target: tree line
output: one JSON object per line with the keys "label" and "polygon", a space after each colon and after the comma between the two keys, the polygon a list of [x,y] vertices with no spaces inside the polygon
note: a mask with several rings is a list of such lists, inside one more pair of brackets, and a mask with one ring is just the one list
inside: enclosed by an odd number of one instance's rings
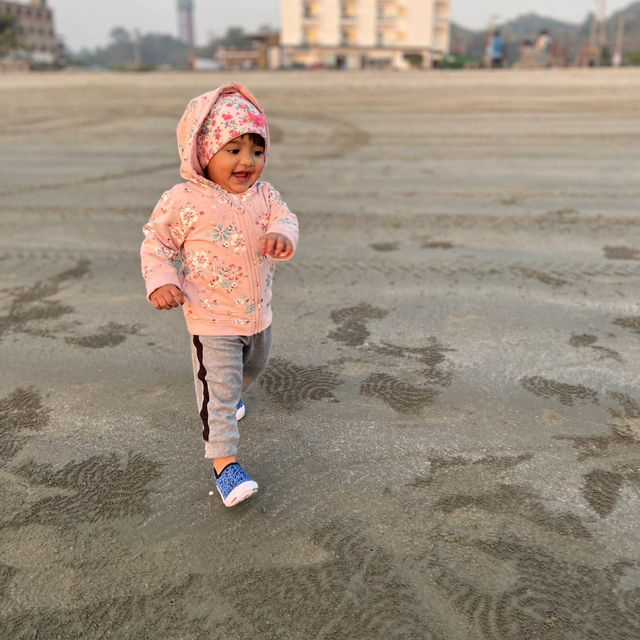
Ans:
{"label": "tree line", "polygon": [[[167,67],[181,69],[188,68],[190,57],[199,57],[213,59],[217,50],[221,47],[247,48],[251,46],[252,38],[240,27],[233,26],[228,28],[223,36],[212,38],[206,46],[192,49],[176,37],[167,34],[149,33],[143,34],[137,31],[130,31],[122,27],[116,27],[110,33],[110,40],[106,46],[93,49],[84,49],[75,54],[67,55],[69,62],[90,67],[123,68],[146,68]],[[258,30],[262,32],[271,30],[267,25]]]}

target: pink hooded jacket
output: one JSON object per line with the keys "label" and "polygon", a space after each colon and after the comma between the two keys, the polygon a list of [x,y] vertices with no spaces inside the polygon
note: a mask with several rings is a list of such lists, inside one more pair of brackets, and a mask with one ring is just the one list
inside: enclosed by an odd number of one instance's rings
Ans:
{"label": "pink hooded jacket", "polygon": [[[194,335],[253,335],[266,329],[272,321],[271,292],[275,263],[273,259],[259,254],[259,237],[268,232],[277,232],[287,237],[295,249],[298,237],[298,222],[272,186],[259,180],[246,191],[238,195],[228,192],[206,178],[197,158],[197,134],[219,94],[238,92],[264,113],[255,97],[239,84],[228,84],[193,99],[188,105],[177,127],[177,136],[181,162],[180,174],[186,181],[176,185],[162,195],[143,230],[145,237],[141,249],[142,274],[146,282],[147,297],[161,285],[174,284],[181,288],[188,300],[182,306],[188,329]],[[268,129],[264,160],[269,150]]]}

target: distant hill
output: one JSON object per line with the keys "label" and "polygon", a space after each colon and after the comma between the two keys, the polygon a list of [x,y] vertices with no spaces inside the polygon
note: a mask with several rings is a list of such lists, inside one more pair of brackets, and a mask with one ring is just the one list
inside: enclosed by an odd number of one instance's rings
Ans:
{"label": "distant hill", "polygon": [[534,35],[543,30],[555,33],[566,33],[575,31],[579,25],[564,22],[548,17],[540,16],[534,13],[529,13],[517,17],[506,23],[503,28],[514,34],[519,34],[528,37]]}
{"label": "distant hill", "polygon": [[[570,23],[532,13],[528,13],[506,22],[495,25],[500,29],[506,45],[507,60],[511,63],[518,58],[520,45],[526,40],[534,40],[539,32],[545,30],[551,35],[556,47],[568,64],[573,64],[581,48],[587,44],[594,15],[590,15],[581,23]],[[640,63],[640,2],[634,2],[627,7],[612,14],[606,22],[607,46],[610,53],[614,48],[620,19],[624,19],[624,28],[623,51],[628,54],[636,51]],[[452,54],[482,59],[488,31],[467,29],[455,23],[451,23],[451,50]],[[629,55],[627,61],[634,57]]]}

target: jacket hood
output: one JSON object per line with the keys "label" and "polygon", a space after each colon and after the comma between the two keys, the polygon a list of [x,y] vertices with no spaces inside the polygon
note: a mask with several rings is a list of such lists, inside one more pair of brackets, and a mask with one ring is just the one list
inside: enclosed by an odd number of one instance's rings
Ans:
{"label": "jacket hood", "polygon": [[[187,106],[177,126],[177,141],[181,164],[180,169],[180,175],[186,180],[202,181],[207,179],[198,159],[197,148],[197,135],[216,101],[222,95],[238,93],[254,105],[263,116],[264,112],[257,100],[249,90],[237,83],[227,83],[212,91],[207,92],[191,100]],[[265,147],[265,164],[266,164],[270,143],[268,126],[265,125],[266,132]]]}

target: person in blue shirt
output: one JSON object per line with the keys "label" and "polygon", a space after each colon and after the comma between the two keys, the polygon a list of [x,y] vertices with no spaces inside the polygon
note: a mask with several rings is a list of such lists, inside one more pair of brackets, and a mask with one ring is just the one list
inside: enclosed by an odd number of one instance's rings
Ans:
{"label": "person in blue shirt", "polygon": [[499,30],[496,30],[491,37],[489,42],[488,51],[491,68],[499,68],[503,66],[504,56],[504,42]]}

